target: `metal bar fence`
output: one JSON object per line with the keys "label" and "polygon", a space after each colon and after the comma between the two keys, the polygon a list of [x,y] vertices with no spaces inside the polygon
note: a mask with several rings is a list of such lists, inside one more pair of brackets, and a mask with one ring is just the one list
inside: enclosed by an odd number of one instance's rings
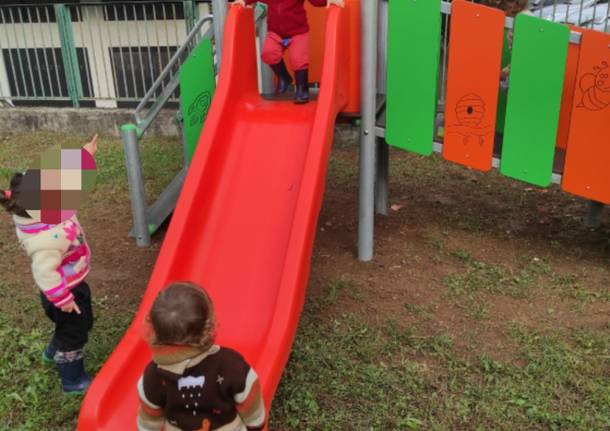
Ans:
{"label": "metal bar fence", "polygon": [[[211,0],[204,2],[180,1],[151,1],[141,2],[130,1],[118,2],[86,2],[66,5],[70,11],[80,76],[84,93],[79,99],[94,106],[114,107],[123,102],[138,102],[145,94],[146,89],[154,82],[186,37],[193,9],[198,9],[197,3],[205,3],[209,13]],[[52,4],[30,4],[0,5],[0,99],[15,102],[70,102],[73,98],[64,68],[57,18]],[[571,24],[606,32],[610,31],[610,9],[608,0],[530,0],[529,5],[530,12],[544,19]],[[443,109],[445,98],[449,17],[443,21],[443,45],[439,86],[439,107]],[[498,3],[487,0],[471,0],[480,3]],[[172,101],[177,101],[177,94],[173,94]],[[221,16],[225,10],[219,10]]]}
{"label": "metal bar fence", "polygon": [[[192,29],[193,10],[211,12],[210,1],[150,1],[85,2],[65,4],[69,14],[70,31],[63,33],[53,3],[36,4],[18,3],[0,6],[0,102],[11,104],[65,105],[80,104],[84,106],[113,107],[137,104],[160,75]],[[70,81],[70,72],[66,70],[66,56],[61,43],[66,33],[72,36],[76,54],[74,69],[82,91],[75,103],[74,85]],[[165,87],[179,68],[179,63],[151,101],[161,95]],[[178,102],[178,90],[171,94],[170,102]],[[201,31],[201,35],[211,26],[210,22]]]}

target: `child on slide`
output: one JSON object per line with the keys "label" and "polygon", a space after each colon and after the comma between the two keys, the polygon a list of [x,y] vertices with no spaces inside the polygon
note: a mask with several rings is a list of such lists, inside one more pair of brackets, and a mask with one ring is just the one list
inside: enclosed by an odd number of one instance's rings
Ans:
{"label": "child on slide", "polygon": [[137,425],[139,431],[167,431],[186,430],[209,431],[247,431],[262,430],[266,421],[266,411],[257,374],[238,352],[215,344],[215,317],[212,301],[203,289],[190,283],[181,282],[172,284],[158,294],[147,318],[148,331],[147,338],[152,350],[153,360],[146,368],[137,385],[140,403]]}
{"label": "child on slide", "polygon": [[[302,104],[309,102],[309,80],[308,76],[309,58],[309,27],[304,6],[305,0],[235,0],[234,4],[244,6],[253,4],[259,1],[268,5],[268,33],[262,49],[262,60],[271,67],[277,78],[276,94],[282,94],[286,92],[292,83],[292,79],[283,60],[284,51],[288,48],[291,66],[295,74],[296,82],[295,103]],[[318,7],[334,5],[344,8],[344,0],[308,0],[311,4]]]}
{"label": "child on slide", "polygon": [[[32,190],[26,172],[13,175],[8,191],[0,191],[0,204],[11,214],[16,227],[16,233],[21,246],[32,260],[31,268],[35,282],[40,289],[42,305],[46,315],[55,325],[54,335],[42,353],[43,361],[57,364],[64,393],[71,394],[85,392],[91,381],[84,368],[83,350],[93,323],[93,315],[91,303],[91,291],[85,279],[90,270],[91,253],[82,228],[75,214],[57,225],[38,221],[32,217],[23,203],[36,199],[35,194],[40,195],[40,190]],[[97,150],[97,135],[83,148],[93,157]],[[38,187],[42,187],[38,177]]]}

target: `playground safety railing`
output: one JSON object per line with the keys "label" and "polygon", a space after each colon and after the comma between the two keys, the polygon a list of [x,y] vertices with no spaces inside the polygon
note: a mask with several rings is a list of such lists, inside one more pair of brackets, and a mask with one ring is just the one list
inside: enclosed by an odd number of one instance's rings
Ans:
{"label": "playground safety railing", "polygon": [[[610,11],[607,0],[554,0],[551,2],[543,0],[535,0],[529,2],[528,10],[534,15],[543,19],[555,22],[574,25],[584,28],[588,28],[606,32],[610,32]],[[441,87],[439,94],[439,106],[443,111],[446,96],[449,24],[451,20],[444,18],[442,25],[442,38],[443,38],[440,81]],[[442,11],[446,18],[450,16],[450,2],[447,2],[443,7]],[[512,19],[508,19],[508,28],[511,28]],[[477,3],[485,3],[481,1],[468,0]],[[387,14],[385,18],[387,21]]]}
{"label": "playground safety railing", "polygon": [[[138,105],[134,114],[135,124],[127,124],[122,126],[121,131],[124,147],[131,202],[134,227],[131,233],[136,239],[138,245],[146,246],[150,244],[150,236],[170,213],[176,202],[186,175],[186,166],[181,170],[164,190],[156,201],[149,209],[146,205],[146,195],[139,152],[139,141],[166,103],[173,99],[179,84],[179,68],[201,39],[213,37],[213,30],[211,26],[201,37],[200,32],[204,25],[212,21],[214,16],[209,15],[198,20],[182,45],[170,60]],[[152,106],[143,113],[148,105]]]}
{"label": "playground safety railing", "polygon": [[184,42],[176,52],[140,101],[134,112],[134,116],[139,133],[143,134],[167,102],[176,100],[176,91],[179,84],[178,73],[183,63],[190,53],[198,44],[203,38],[211,38],[214,33],[214,28],[210,26],[205,33],[201,34],[201,30],[205,25],[214,21],[212,14],[199,19],[187,36]]}
{"label": "playground safety railing", "polygon": [[[575,25],[580,27],[593,29],[605,32],[610,32],[610,10],[608,0],[555,0],[551,2],[542,0],[534,0],[529,2],[529,9],[534,15],[550,21]],[[385,86],[386,79],[385,74],[387,58],[386,48],[387,44],[387,0],[376,0],[378,13],[377,34],[377,52],[378,58],[377,81],[378,93],[383,95],[386,91]],[[443,111],[445,101],[446,89],[448,42],[449,30],[449,19],[443,19],[442,27],[442,50],[439,101],[439,106]],[[450,15],[450,2],[447,2],[442,11],[446,18]],[[468,0],[477,3],[482,1]]]}
{"label": "playground safety railing", "polygon": [[[184,135],[181,133],[184,155],[184,166],[152,205],[146,208],[146,194],[140,157],[140,143],[145,132],[169,102],[175,101],[175,95],[179,91],[181,67],[203,39],[214,38],[215,71],[218,71],[221,58],[222,37],[227,10],[227,0],[212,0],[212,14],[199,19],[194,25],[191,31],[139,103],[134,112],[134,123],[121,126],[121,133],[124,145],[133,219],[133,230],[129,233],[136,238],[136,243],[140,246],[150,246],[151,236],[161,225],[171,213],[175,206],[185,178],[188,166],[187,148]],[[255,17],[260,40],[262,40],[266,31],[265,21],[266,7],[257,7]],[[263,88],[270,86],[271,76],[267,73],[260,72],[268,77],[262,81]],[[182,129],[182,116],[180,110],[175,117],[180,129]],[[203,28],[208,28],[202,35]],[[211,26],[207,26],[211,22]]]}
{"label": "playground safety railing", "polygon": [[[198,18],[209,13],[209,2],[185,1],[151,1],[39,3],[18,2],[0,5],[0,99],[9,105],[23,103],[56,106],[75,106],[116,107],[121,104],[139,102],[192,30]],[[172,100],[177,102],[178,94],[172,94]]]}
{"label": "playground safety railing", "polygon": [[[388,180],[389,148],[386,139],[386,115],[385,104],[387,89],[387,76],[388,0],[373,0],[363,3],[362,20],[362,116],[358,245],[358,255],[361,260],[369,260],[373,257],[374,229],[374,213],[386,214],[388,209]],[[413,129],[413,124],[422,124],[425,129],[436,121],[436,129],[441,130],[445,122],[444,116],[447,99],[448,55],[452,2],[442,1],[440,22],[431,20],[430,25],[441,25],[428,33],[430,29],[418,22],[416,26],[417,32],[412,31],[407,35],[402,32],[398,51],[405,52],[408,41],[417,40],[418,47],[427,40],[429,45],[421,51],[430,63],[438,62],[436,75],[429,68],[424,80],[428,85],[418,82],[417,92],[423,85],[425,94],[405,98],[404,91],[401,97],[401,105],[412,104],[409,112],[417,114],[410,119],[402,113],[399,122],[408,119],[408,128]],[[529,13],[535,17],[559,23],[579,26],[582,30],[569,32],[570,58],[578,56],[582,32],[591,30],[608,33],[610,29],[608,2],[587,0],[553,1],[530,1]],[[565,125],[570,121],[570,114],[564,115],[563,105],[570,103],[562,99],[563,148],[558,145],[553,172],[544,172],[551,181],[569,190],[563,170],[567,135]],[[590,197],[592,187],[580,181],[579,187],[585,191],[576,192],[573,184],[571,192],[589,199],[589,212],[586,221],[589,226],[595,226],[599,221],[602,204]],[[430,140],[423,139],[425,149],[422,154],[430,152],[442,153],[444,149],[443,136],[432,136],[431,128],[423,134],[430,134]],[[502,169],[499,149],[494,147],[493,156],[488,162],[507,176],[509,169]],[[533,73],[529,81],[535,89],[538,83],[545,84],[549,77],[543,73]],[[392,73],[401,83],[394,82],[394,91],[410,79],[403,68],[399,74],[396,70]],[[539,123],[558,107],[554,106],[547,112],[536,111],[544,115],[532,118]],[[513,28],[514,20],[506,17],[503,27],[507,30]],[[576,69],[573,61],[570,67],[570,79],[574,84]],[[416,152],[401,134],[401,146]],[[548,163],[552,148],[544,148],[544,161]],[[589,104],[599,104],[597,96],[590,92],[584,97],[595,97]],[[524,167],[515,177],[531,175]],[[552,75],[564,74],[560,65]],[[586,145],[594,146],[598,144],[590,138]],[[408,56],[420,59],[411,49]],[[423,118],[416,113],[423,111],[429,112]],[[501,158],[505,168],[509,167],[509,162]],[[438,7],[438,2],[431,1],[430,5]],[[409,26],[401,22],[402,30]],[[605,67],[597,65],[592,71]],[[421,106],[421,100],[425,100],[426,106]],[[483,1],[472,1],[472,3],[486,3]],[[591,172],[599,172],[597,167]],[[422,2],[428,7],[428,2]]]}

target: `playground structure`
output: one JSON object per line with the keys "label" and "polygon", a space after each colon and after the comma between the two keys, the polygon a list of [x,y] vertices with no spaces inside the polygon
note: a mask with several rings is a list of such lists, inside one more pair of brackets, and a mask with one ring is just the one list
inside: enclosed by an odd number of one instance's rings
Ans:
{"label": "playground structure", "polygon": [[140,309],[124,337],[99,373],[85,398],[79,421],[79,430],[115,430],[133,426],[138,404],[135,386],[142,369],[150,359],[150,352],[142,336],[144,319],[158,291],[171,281],[190,280],[206,287],[214,302],[218,321],[218,342],[238,349],[258,371],[266,402],[269,407],[288,357],[305,297],[311,255],[332,141],[336,116],[342,111],[358,104],[358,77],[344,72],[358,69],[358,45],[349,42],[358,39],[359,2],[350,0],[345,9],[333,8],[320,10],[326,17],[321,86],[315,100],[306,105],[296,105],[289,101],[266,100],[259,93],[254,17],[251,9],[231,8],[226,22],[218,86],[164,243]]}
{"label": "playground structure", "polygon": [[[214,93],[215,81],[215,71],[219,70],[224,24],[227,8],[226,0],[212,0],[214,15],[207,15],[197,21],[181,47],[177,51],[135,109],[133,124],[125,124],[121,130],[125,151],[130,190],[134,226],[130,233],[141,247],[150,245],[151,237],[172,213],[183,185],[188,165],[193,154]],[[139,151],[140,142],[147,130],[175,94],[179,87],[181,91],[180,108],[176,118],[182,129],[181,137],[184,150],[184,166],[152,205],[148,208]],[[310,66],[310,82],[317,85],[321,82],[322,62],[314,59],[321,58],[324,47],[325,14],[313,7],[308,8],[311,31],[310,47],[312,62]],[[258,60],[259,90],[268,96],[273,93],[274,84],[271,69]],[[266,32],[266,8],[259,4],[255,10],[255,16],[258,50],[260,51]],[[359,111],[358,100],[349,101],[348,112],[355,113]],[[351,75],[351,91],[355,92],[360,83]],[[210,20],[214,26],[201,36],[201,30]],[[357,52],[359,44],[358,40],[350,42],[350,49]],[[212,47],[210,40],[213,36],[215,42]],[[356,74],[355,68],[349,74]]]}
{"label": "playground structure", "polygon": [[[502,174],[540,186],[558,183],[567,191],[602,204],[609,203],[608,153],[603,138],[608,133],[607,65],[610,61],[610,35],[590,30],[571,28],[526,15],[510,20],[499,11],[464,1],[390,2],[387,34],[383,20],[378,20],[379,1],[348,0],[345,11],[335,7],[314,12],[313,23],[324,27],[324,37],[314,44],[322,51],[311,59],[319,68],[312,78],[320,83],[317,99],[301,107],[286,101],[267,100],[260,95],[255,37],[255,12],[232,7],[223,26],[214,9],[214,25],[220,73],[205,124],[184,179],[173,216],[142,304],[128,331],[97,376],[83,403],[78,430],[113,430],[133,426],[137,406],[136,381],[151,355],[142,336],[143,320],[159,290],[172,281],[189,279],[206,287],[216,304],[219,324],[218,342],[239,349],[259,372],[266,401],[269,408],[291,348],[305,296],[312,248],[322,197],[335,120],[339,113],[360,111],[362,117],[360,171],[359,259],[372,259],[374,214],[387,212],[389,144],[424,155],[440,152],[445,159],[479,170],[498,168]],[[505,29],[515,28],[504,128],[496,127]],[[444,123],[440,138],[438,99],[442,18],[451,14],[449,53]],[[137,125],[123,128],[132,192],[137,173],[137,140],[140,132]],[[377,92],[385,85],[384,50],[378,50],[378,40],[388,37],[387,98]],[[192,50],[211,59],[211,45],[203,43]],[[531,71],[542,71],[547,80],[531,82],[526,78]],[[148,233],[147,218],[143,217],[136,235]],[[263,92],[269,88],[268,74],[263,80]],[[218,10],[227,11],[220,0]]]}
{"label": "playground structure", "polygon": [[[363,109],[364,139],[363,148],[372,158],[375,138],[366,133],[374,127],[379,141],[376,181],[378,186],[376,211],[383,213],[387,207],[388,150],[385,143],[424,155],[439,152],[447,160],[482,171],[498,168],[502,174],[541,187],[556,183],[565,191],[590,200],[589,225],[598,222],[602,206],[610,202],[610,179],[607,168],[610,158],[604,138],[608,133],[610,35],[599,31],[549,22],[535,15],[521,14],[515,19],[507,17],[500,11],[462,0],[451,3],[438,1],[422,2],[389,2],[388,18],[387,100],[382,99],[375,123]],[[373,257],[373,233],[374,167],[369,163],[361,177],[359,255],[364,261]],[[507,94],[500,86],[500,70],[504,56],[510,64],[510,76]],[[446,68],[439,69],[442,34],[449,41]],[[515,29],[512,52],[506,52],[505,31]],[[375,88],[375,75],[362,73],[367,81],[362,88]],[[443,33],[442,16],[450,16],[452,21],[446,20]],[[439,105],[437,95],[440,88],[443,93]],[[376,42],[368,41],[372,53]],[[374,37],[377,31],[366,32]]]}

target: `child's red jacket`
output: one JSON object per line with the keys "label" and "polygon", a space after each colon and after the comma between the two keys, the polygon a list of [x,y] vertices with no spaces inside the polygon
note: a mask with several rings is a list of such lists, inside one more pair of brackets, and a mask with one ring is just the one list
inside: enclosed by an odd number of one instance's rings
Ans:
{"label": "child's red jacket", "polygon": [[[308,32],[309,28],[304,4],[305,0],[258,0],[268,6],[268,30],[277,34],[283,38],[288,38]],[[315,6],[326,6],[328,0],[308,0]],[[257,0],[245,0],[245,4],[255,4]]]}

